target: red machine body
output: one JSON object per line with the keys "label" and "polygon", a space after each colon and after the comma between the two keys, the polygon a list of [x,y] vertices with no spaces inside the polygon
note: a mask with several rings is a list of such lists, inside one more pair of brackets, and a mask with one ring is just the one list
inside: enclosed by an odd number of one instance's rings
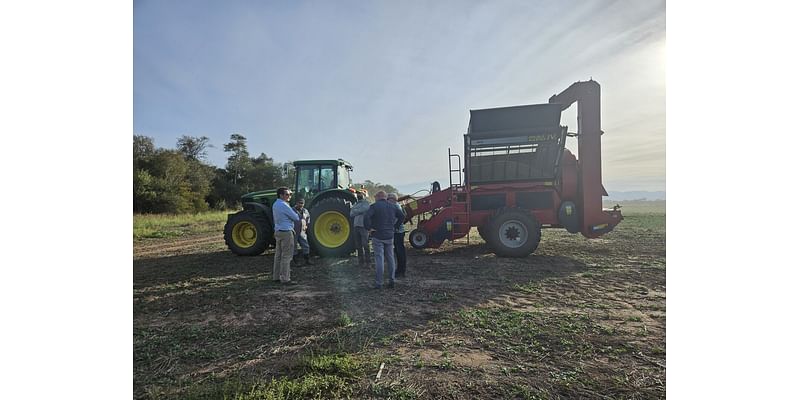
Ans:
{"label": "red machine body", "polygon": [[[472,227],[477,227],[480,234],[499,256],[527,256],[538,247],[542,228],[564,228],[573,233],[579,232],[589,238],[595,238],[612,230],[623,218],[618,208],[607,210],[602,208],[602,196],[607,195],[601,181],[600,85],[591,80],[575,83],[561,93],[550,97],[549,104],[511,107],[471,111],[470,127],[464,138],[465,169],[461,169],[459,155],[451,155],[451,186],[440,191],[435,183],[430,195],[416,199],[409,196],[400,199],[408,220],[417,217],[417,227],[408,238],[414,248],[437,248],[446,240],[454,240],[468,235]],[[574,103],[578,103],[578,133],[569,135],[566,127],[560,126],[560,113]],[[579,158],[563,147],[567,136],[577,136]],[[459,158],[458,169],[452,169],[452,157]],[[460,173],[456,183],[452,182],[453,172]]]}

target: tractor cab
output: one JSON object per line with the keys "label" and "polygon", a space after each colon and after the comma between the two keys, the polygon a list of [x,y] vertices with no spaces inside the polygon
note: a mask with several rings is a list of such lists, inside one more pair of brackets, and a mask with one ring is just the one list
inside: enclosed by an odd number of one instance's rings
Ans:
{"label": "tractor cab", "polygon": [[352,165],[346,161],[339,159],[337,160],[307,160],[294,162],[295,172],[295,200],[301,198],[306,199],[307,204],[316,196],[321,193],[329,190],[338,189],[347,189],[353,185],[350,177],[350,173],[353,169]]}

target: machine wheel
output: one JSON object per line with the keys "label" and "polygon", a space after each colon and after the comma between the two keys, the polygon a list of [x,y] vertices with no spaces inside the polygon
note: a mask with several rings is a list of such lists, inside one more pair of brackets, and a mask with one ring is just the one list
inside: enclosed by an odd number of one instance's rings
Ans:
{"label": "machine wheel", "polygon": [[231,251],[237,255],[250,256],[254,256],[259,255],[265,251],[270,241],[268,236],[271,236],[272,229],[266,217],[260,212],[249,210],[244,210],[235,214],[228,219],[224,228],[224,239],[226,244]]}
{"label": "machine wheel", "polygon": [[532,215],[525,211],[518,209],[502,209],[499,213],[490,220],[487,233],[487,241],[497,255],[505,257],[525,257],[534,252],[540,242],[541,236],[541,225]]}
{"label": "machine wheel", "polygon": [[478,232],[480,237],[486,242],[489,243],[488,232],[488,227],[484,226],[478,226],[477,229]]}
{"label": "machine wheel", "polygon": [[415,229],[410,232],[409,237],[409,242],[412,247],[416,249],[421,249],[426,248],[429,241],[428,235],[424,231],[417,229]]}
{"label": "machine wheel", "polygon": [[325,199],[314,205],[310,211],[311,221],[308,231],[308,236],[311,246],[321,257],[340,257],[349,255],[354,250],[353,237],[354,231],[350,217],[351,203],[343,198],[334,197]]}

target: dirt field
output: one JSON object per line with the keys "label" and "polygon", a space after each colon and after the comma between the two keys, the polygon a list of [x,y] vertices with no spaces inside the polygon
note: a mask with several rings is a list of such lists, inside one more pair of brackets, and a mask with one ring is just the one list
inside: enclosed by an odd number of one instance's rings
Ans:
{"label": "dirt field", "polygon": [[317,266],[293,268],[291,277],[300,284],[287,287],[272,283],[272,251],[257,257],[237,257],[224,248],[221,232],[173,239],[151,239],[134,242],[134,398],[295,398],[300,397],[345,398],[665,398],[666,319],[665,214],[661,212],[628,215],[615,231],[593,241],[561,230],[545,230],[537,253],[524,259],[496,258],[475,232],[469,239],[445,244],[441,249],[420,251],[408,248],[408,275],[393,289],[371,290],[374,271],[357,267],[356,258],[316,260]]}

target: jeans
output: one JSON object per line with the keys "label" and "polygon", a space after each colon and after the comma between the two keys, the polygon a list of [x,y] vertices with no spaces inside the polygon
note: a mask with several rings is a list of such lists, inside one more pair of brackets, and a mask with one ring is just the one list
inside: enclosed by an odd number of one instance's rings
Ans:
{"label": "jeans", "polygon": [[301,251],[303,255],[309,255],[310,253],[310,247],[308,242],[307,237],[304,233],[300,235],[296,236],[296,238],[300,248],[300,250],[296,249],[295,254],[296,255],[300,254]]}
{"label": "jeans", "polygon": [[406,250],[404,246],[404,240],[405,232],[399,233],[396,232],[394,235],[394,255],[396,256],[397,266],[396,273],[401,275],[405,275],[406,265]]}
{"label": "jeans", "polygon": [[395,280],[395,261],[393,251],[393,239],[389,239],[383,240],[372,237],[372,243],[374,252],[376,273],[375,286],[377,287],[381,287],[383,283],[384,259],[388,265],[390,281],[393,284]]}
{"label": "jeans", "polygon": [[356,236],[355,237],[356,243],[356,247],[358,258],[360,263],[370,263],[369,237],[369,233],[364,227],[356,226],[355,229]]}

